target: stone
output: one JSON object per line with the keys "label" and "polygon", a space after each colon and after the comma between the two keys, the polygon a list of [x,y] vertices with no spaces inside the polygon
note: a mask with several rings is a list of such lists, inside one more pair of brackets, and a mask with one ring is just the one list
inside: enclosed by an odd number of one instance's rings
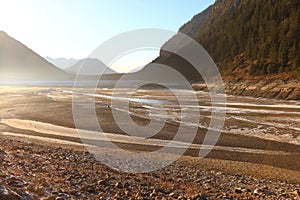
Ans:
{"label": "stone", "polygon": [[21,196],[20,196],[14,192],[9,190],[5,187],[4,186],[0,186],[0,199],[3,200],[22,200]]}
{"label": "stone", "polygon": [[243,193],[243,189],[241,188],[235,188],[235,193],[239,194]]}
{"label": "stone", "polygon": [[121,189],[123,188],[123,186],[121,182],[117,182],[115,185],[116,188]]}
{"label": "stone", "polygon": [[173,192],[168,195],[173,198],[177,198],[178,197],[178,193],[177,192]]}
{"label": "stone", "polygon": [[259,195],[260,194],[260,190],[259,189],[255,189],[253,193],[255,195]]}
{"label": "stone", "polygon": [[40,196],[44,196],[45,194],[45,188],[42,186],[41,186],[37,188],[36,193],[36,194]]}
{"label": "stone", "polygon": [[56,200],[56,196],[52,196],[54,195],[44,198],[44,200]]}

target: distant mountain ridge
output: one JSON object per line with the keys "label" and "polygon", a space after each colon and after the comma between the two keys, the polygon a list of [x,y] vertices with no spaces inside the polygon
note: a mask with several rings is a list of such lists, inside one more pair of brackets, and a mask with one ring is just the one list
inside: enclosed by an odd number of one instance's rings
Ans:
{"label": "distant mountain ridge", "polygon": [[65,70],[67,73],[71,74],[75,74],[79,73],[79,75],[92,76],[104,74],[114,74],[118,73],[108,67],[102,62],[99,60],[95,58],[86,58],[79,61]]}
{"label": "distant mountain ridge", "polygon": [[98,59],[94,58],[76,59],[72,58],[68,59],[64,58],[56,58],[56,59],[49,57],[45,57],[45,59],[59,68],[65,71],[66,73],[74,75],[76,75],[80,68],[80,75],[87,76],[93,76],[102,74],[116,74],[117,72],[108,67],[107,67]]}
{"label": "distant mountain ridge", "polygon": [[69,58],[71,59],[61,58],[57,58],[45,57],[45,59],[49,62],[53,64],[59,68],[63,70],[68,68],[80,61],[79,59]]}
{"label": "distant mountain ridge", "polygon": [[30,49],[20,42],[11,37],[3,31],[0,31],[0,81],[18,81],[31,80],[29,81],[44,80],[46,81],[51,80],[68,80],[69,76],[63,71],[57,68],[52,64],[47,61],[39,55]]}

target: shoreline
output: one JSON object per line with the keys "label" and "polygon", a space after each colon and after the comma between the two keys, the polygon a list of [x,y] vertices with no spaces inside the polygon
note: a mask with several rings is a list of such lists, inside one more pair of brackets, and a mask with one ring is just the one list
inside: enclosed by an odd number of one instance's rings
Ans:
{"label": "shoreline", "polygon": [[[236,80],[229,78],[229,80],[225,77],[224,85],[225,93],[229,95],[239,96],[243,96],[257,98],[277,99],[282,100],[293,100],[300,101],[300,83],[298,79],[286,80],[276,79],[276,76],[269,78],[261,78],[257,77],[256,79],[252,77],[248,79],[246,78],[240,79],[236,78]],[[207,87],[205,83],[194,83],[192,86],[194,90],[199,91],[207,91]],[[217,85],[216,87],[215,89],[217,89]]]}

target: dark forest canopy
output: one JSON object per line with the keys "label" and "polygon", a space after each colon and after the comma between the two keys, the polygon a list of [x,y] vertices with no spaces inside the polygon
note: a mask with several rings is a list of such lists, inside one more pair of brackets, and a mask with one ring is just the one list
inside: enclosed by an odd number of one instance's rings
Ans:
{"label": "dark forest canopy", "polygon": [[300,0],[245,0],[235,7],[226,12],[223,16],[218,15],[213,12],[207,17],[206,27],[202,27],[195,35],[196,40],[206,48],[222,71],[228,74],[232,73],[238,68],[244,68],[245,71],[253,75],[263,75],[273,73],[280,73],[300,70]]}
{"label": "dark forest canopy", "polygon": [[[218,0],[204,11],[196,15],[179,29],[179,32],[186,34],[192,37],[204,47],[212,57],[216,63],[224,77],[239,77],[263,75],[276,74],[281,73],[300,76],[300,0]],[[191,80],[199,79],[200,75],[196,73],[192,66],[188,63],[183,61],[179,56],[161,51],[160,56],[152,62],[169,65]],[[180,39],[175,36],[165,44],[172,43],[176,45]]]}

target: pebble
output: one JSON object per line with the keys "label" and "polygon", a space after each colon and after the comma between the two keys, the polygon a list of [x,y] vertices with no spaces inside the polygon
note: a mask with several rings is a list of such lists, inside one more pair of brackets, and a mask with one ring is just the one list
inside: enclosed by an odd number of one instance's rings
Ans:
{"label": "pebble", "polygon": [[[158,199],[204,200],[217,199],[238,199],[242,198],[249,199],[292,199],[299,198],[299,193],[300,183],[293,184],[279,181],[272,181],[254,178],[247,176],[229,174],[216,170],[202,171],[196,168],[188,167],[176,162],[165,169],[156,171],[148,174],[139,174],[118,172],[107,167],[98,162],[89,154],[85,152],[78,152],[68,149],[39,146],[34,144],[22,143],[16,143],[13,141],[0,140],[0,154],[2,161],[0,168],[0,199],[19,200],[32,200],[39,199],[48,200],[81,199],[125,199]],[[19,155],[17,159],[11,159],[15,152]],[[10,144],[9,147],[3,144]]]}
{"label": "pebble", "polygon": [[22,199],[21,196],[20,196],[16,193],[10,190],[3,186],[0,186],[0,199],[3,200],[20,200]]}

